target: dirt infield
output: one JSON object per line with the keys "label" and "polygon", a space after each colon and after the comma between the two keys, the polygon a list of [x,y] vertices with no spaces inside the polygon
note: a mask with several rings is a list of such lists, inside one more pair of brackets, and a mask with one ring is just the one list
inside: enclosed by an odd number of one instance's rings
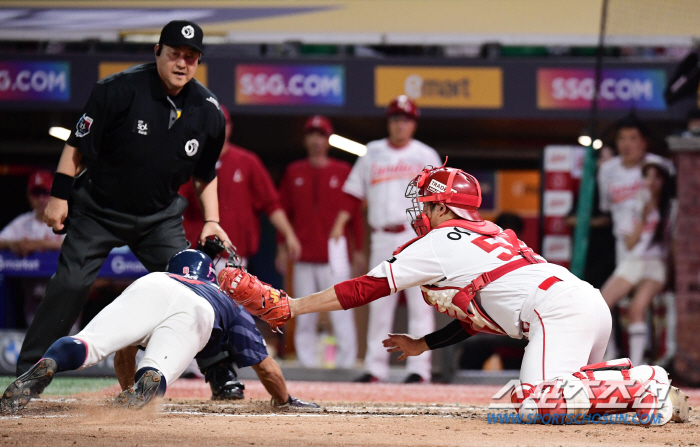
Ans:
{"label": "dirt infield", "polygon": [[[312,413],[274,412],[268,402],[269,397],[258,382],[246,382],[246,400],[232,404],[208,401],[208,385],[200,380],[180,380],[171,386],[165,399],[142,411],[128,411],[111,408],[110,403],[117,390],[114,386],[100,392],[32,401],[21,414],[0,416],[0,445],[46,445],[137,446],[189,445],[198,446],[224,445],[319,446],[332,445],[355,446],[383,446],[532,445],[545,446],[572,445],[700,445],[700,418],[697,411],[691,411],[690,423],[647,428],[622,425],[592,425],[546,426],[488,424],[488,401],[500,387],[486,386],[431,385],[382,385],[298,382],[289,382],[290,392],[296,397],[315,401],[323,406],[323,411]],[[700,391],[690,389],[691,405],[700,406]]]}

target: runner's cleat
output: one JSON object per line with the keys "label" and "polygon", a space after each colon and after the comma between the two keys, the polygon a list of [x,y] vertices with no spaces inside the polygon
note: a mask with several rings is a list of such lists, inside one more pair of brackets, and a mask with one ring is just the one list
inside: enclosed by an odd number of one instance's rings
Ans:
{"label": "runner's cleat", "polygon": [[56,363],[53,359],[45,358],[39,361],[28,371],[10,384],[3,395],[0,404],[1,412],[10,412],[15,413],[25,407],[31,399],[38,397],[45,389],[50,384],[57,369]]}
{"label": "runner's cleat", "polygon": [[145,372],[132,388],[121,392],[115,399],[115,405],[126,408],[130,408],[139,409],[146,405],[156,394],[163,376],[159,372],[151,370]]}

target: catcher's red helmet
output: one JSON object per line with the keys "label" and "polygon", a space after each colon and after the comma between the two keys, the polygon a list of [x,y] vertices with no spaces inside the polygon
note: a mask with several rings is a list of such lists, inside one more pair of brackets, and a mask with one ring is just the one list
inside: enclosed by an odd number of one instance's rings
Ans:
{"label": "catcher's red helmet", "polygon": [[316,115],[307,119],[303,128],[304,135],[305,134],[315,131],[317,131],[321,133],[326,136],[330,136],[333,132],[333,127],[329,119],[324,116],[320,115]]}
{"label": "catcher's red helmet", "polygon": [[422,212],[420,204],[426,202],[443,203],[459,217],[473,223],[474,230],[485,234],[489,234],[496,230],[497,226],[484,220],[476,209],[482,204],[481,189],[477,179],[463,170],[442,166],[437,168],[427,167],[409,183],[405,196],[412,199],[412,207],[407,209],[407,213],[412,226],[418,235],[426,234],[431,229],[429,220]]}
{"label": "catcher's red helmet", "polygon": [[391,101],[386,110],[386,117],[389,117],[397,115],[403,115],[411,119],[416,120],[419,115],[419,111],[416,105],[407,95],[401,95]]}

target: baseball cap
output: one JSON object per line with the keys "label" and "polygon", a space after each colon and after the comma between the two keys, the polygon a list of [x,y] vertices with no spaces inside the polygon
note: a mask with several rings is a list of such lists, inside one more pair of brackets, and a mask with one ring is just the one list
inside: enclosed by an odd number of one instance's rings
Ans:
{"label": "baseball cap", "polygon": [[173,47],[182,46],[189,46],[203,54],[202,48],[203,46],[203,31],[196,23],[184,20],[176,20],[170,22],[162,28],[158,44],[159,46],[166,45]]}
{"label": "baseball cap", "polygon": [[386,118],[397,115],[402,115],[414,120],[418,119],[419,111],[414,101],[411,100],[407,95],[401,95],[391,101],[386,110]]}
{"label": "baseball cap", "polygon": [[304,135],[313,131],[317,131],[321,133],[326,136],[330,136],[333,132],[333,127],[329,119],[324,116],[320,115],[316,115],[307,119],[306,123],[304,125],[303,129]]}
{"label": "baseball cap", "polygon": [[50,171],[46,170],[37,170],[30,175],[28,179],[27,193],[37,192],[35,191],[50,192],[53,180],[53,175]]}

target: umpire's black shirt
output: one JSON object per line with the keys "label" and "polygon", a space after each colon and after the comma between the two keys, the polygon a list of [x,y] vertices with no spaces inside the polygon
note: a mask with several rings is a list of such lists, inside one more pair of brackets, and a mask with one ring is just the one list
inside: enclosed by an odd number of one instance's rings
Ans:
{"label": "umpire's black shirt", "polygon": [[194,78],[188,83],[176,97],[168,98],[154,63],[135,66],[101,80],[95,84],[83,114],[67,142],[78,149],[83,156],[82,161],[87,167],[88,189],[93,199],[102,206],[124,213],[141,216],[153,214],[168,207],[176,198],[179,187],[194,176],[205,182],[211,182],[216,176],[215,165],[225,140],[225,122],[216,97]]}

